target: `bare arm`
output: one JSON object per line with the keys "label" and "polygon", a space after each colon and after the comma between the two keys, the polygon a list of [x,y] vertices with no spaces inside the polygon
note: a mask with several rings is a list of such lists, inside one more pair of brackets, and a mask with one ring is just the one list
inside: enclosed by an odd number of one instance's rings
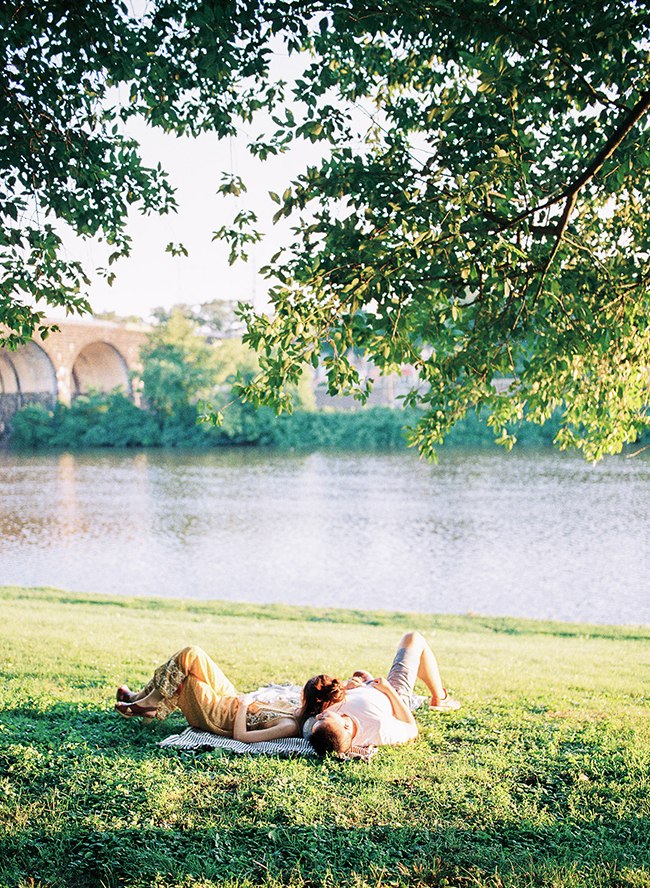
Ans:
{"label": "bare arm", "polygon": [[299,730],[295,720],[289,717],[280,718],[278,722],[268,728],[254,729],[248,729],[246,722],[246,716],[250,698],[244,695],[240,695],[238,708],[235,718],[233,729],[233,738],[244,743],[252,743],[299,736]]}
{"label": "bare arm", "polygon": [[372,681],[373,677],[370,673],[364,670],[356,670],[351,677],[344,685],[344,690],[350,690],[363,684],[367,681]]}
{"label": "bare arm", "polygon": [[403,701],[388,681],[384,678],[373,679],[372,685],[378,690],[385,694],[390,700],[395,718],[399,721],[403,722],[411,726],[413,738],[417,736],[418,732],[417,724],[409,707]]}

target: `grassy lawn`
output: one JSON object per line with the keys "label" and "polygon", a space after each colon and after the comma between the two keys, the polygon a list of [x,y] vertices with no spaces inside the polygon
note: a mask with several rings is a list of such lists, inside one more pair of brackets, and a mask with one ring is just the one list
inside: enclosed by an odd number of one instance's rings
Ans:
{"label": "grassy lawn", "polygon": [[[0,589],[0,887],[151,886],[377,886],[590,886],[650,886],[650,628],[576,625],[509,619],[376,613],[208,602],[114,598],[11,587]],[[455,714],[418,713],[420,739],[405,747],[382,749],[371,763],[161,751],[156,742],[185,725],[179,717],[147,727],[112,712],[114,688],[125,681],[136,687],[174,650],[189,642],[202,645],[243,692],[272,681],[299,683],[323,669],[345,677],[360,665],[378,675],[387,673],[399,635],[408,627],[422,631],[439,659],[444,682],[464,706]]]}

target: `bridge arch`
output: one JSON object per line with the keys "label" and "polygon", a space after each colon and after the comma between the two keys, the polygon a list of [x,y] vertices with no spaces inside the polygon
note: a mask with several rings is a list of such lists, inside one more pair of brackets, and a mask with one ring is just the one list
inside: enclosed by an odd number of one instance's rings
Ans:
{"label": "bridge arch", "polygon": [[55,401],[58,393],[57,379],[54,365],[44,349],[32,340],[15,351],[3,349],[0,353],[0,394],[19,395],[34,395],[49,396]]}
{"label": "bridge arch", "polygon": [[74,398],[91,390],[106,392],[119,388],[137,404],[141,393],[131,382],[132,374],[142,370],[139,355],[140,348],[146,340],[149,328],[145,325],[87,319],[66,318],[46,321],[48,325],[56,324],[57,329],[44,338],[38,337],[12,351],[0,346],[0,443],[10,436],[11,418],[22,407],[30,403],[41,403],[51,409],[57,400],[69,405]]}
{"label": "bridge arch", "polygon": [[105,341],[95,341],[87,344],[79,351],[72,366],[72,385],[71,396],[74,397],[94,391],[108,392],[118,388],[122,389],[127,396],[132,397],[132,390],[127,361],[116,347]]}
{"label": "bridge arch", "polygon": [[10,354],[0,351],[0,394],[15,394],[19,392],[20,388],[18,375],[14,364],[11,359]]}

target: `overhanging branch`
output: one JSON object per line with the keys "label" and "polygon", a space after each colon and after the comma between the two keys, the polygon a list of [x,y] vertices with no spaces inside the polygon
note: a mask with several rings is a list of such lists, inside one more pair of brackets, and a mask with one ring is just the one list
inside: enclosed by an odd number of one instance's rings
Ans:
{"label": "overhanging branch", "polygon": [[626,136],[650,108],[650,90],[643,93],[636,105],[632,108],[624,119],[607,141],[601,150],[583,173],[560,195],[559,200],[577,194],[582,187],[598,172],[606,160],[610,157]]}
{"label": "overhanging branch", "polygon": [[557,240],[551,253],[550,262],[555,255],[569,218],[576,201],[577,195],[584,185],[592,179],[650,107],[650,90],[643,93],[636,105],[628,113],[586,169],[569,185],[561,192],[541,204],[526,210],[513,218],[500,220],[495,214],[487,211],[482,214],[494,222],[498,222],[497,232],[507,231],[531,216],[549,208],[566,199],[566,204],[562,216],[554,230]]}
{"label": "overhanging branch", "polygon": [[547,273],[558,251],[566,230],[570,216],[576,203],[578,194],[582,187],[593,178],[631,130],[650,107],[650,90],[645,92],[637,103],[617,128],[583,173],[570,185],[566,188],[558,200],[566,199],[564,210],[558,224],[555,242],[541,270],[541,276],[535,299],[539,298]]}

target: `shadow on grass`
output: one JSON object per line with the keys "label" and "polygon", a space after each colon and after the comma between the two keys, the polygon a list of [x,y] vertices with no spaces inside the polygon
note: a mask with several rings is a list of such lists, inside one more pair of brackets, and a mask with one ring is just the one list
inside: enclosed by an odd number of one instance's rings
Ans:
{"label": "shadow on grass", "polygon": [[[186,724],[182,718],[147,727],[85,704],[30,701],[1,713],[0,778],[0,886],[59,888],[166,886],[278,885],[315,888],[344,885],[418,885],[487,888],[546,886],[567,888],[641,888],[650,885],[650,821],[644,789],[636,783],[641,773],[622,758],[624,737],[603,749],[603,735],[590,728],[547,740],[545,725],[539,725],[540,738],[528,723],[518,728],[531,748],[518,767],[510,756],[503,766],[479,765],[471,774],[492,784],[502,781],[505,804],[499,787],[482,796],[466,771],[443,770],[433,759],[426,740],[409,752],[403,749],[370,766],[318,760],[301,764],[299,791],[311,795],[311,814],[299,813],[292,780],[293,763],[162,751],[156,743]],[[474,719],[464,719],[446,733],[445,759],[470,760],[496,744]],[[610,761],[611,769],[599,774],[592,801],[579,803],[571,788],[582,776],[578,771],[597,747],[601,771]],[[366,806],[367,816],[352,827],[353,794],[374,793],[382,808]],[[420,762],[412,774],[404,775],[393,766],[405,754]],[[490,809],[490,800],[501,801],[501,812]],[[543,801],[527,807],[528,794]],[[536,821],[527,820],[526,810],[535,810]],[[600,791],[612,787],[612,800]],[[626,795],[616,789],[629,784]]]}
{"label": "shadow on grass", "polygon": [[[127,719],[115,712],[111,705],[107,708],[101,708],[92,703],[66,703],[59,701],[28,700],[15,707],[8,707],[0,711],[1,734],[4,747],[10,742],[21,744],[30,743],[52,749],[72,748],[76,745],[99,752],[119,750],[122,754],[128,754],[129,749],[141,752],[142,748],[152,751],[158,750],[158,743],[168,735],[178,733],[188,726],[181,713],[175,713],[163,722],[157,722],[145,726],[139,718]],[[3,752],[0,747],[0,761]]]}
{"label": "shadow on grass", "polygon": [[608,825],[587,832],[568,822],[532,832],[524,825],[486,831],[442,824],[426,830],[387,825],[350,829],[325,824],[311,827],[266,824],[235,829],[216,825],[205,829],[141,828],[104,832],[88,830],[41,831],[35,828],[9,840],[0,839],[0,870],[3,885],[29,883],[85,888],[89,886],[181,885],[193,880],[208,880],[211,885],[227,883],[320,886],[381,883],[441,886],[543,885],[600,886],[647,885],[639,880],[648,865],[649,819],[630,817],[618,822],[615,836]]}

